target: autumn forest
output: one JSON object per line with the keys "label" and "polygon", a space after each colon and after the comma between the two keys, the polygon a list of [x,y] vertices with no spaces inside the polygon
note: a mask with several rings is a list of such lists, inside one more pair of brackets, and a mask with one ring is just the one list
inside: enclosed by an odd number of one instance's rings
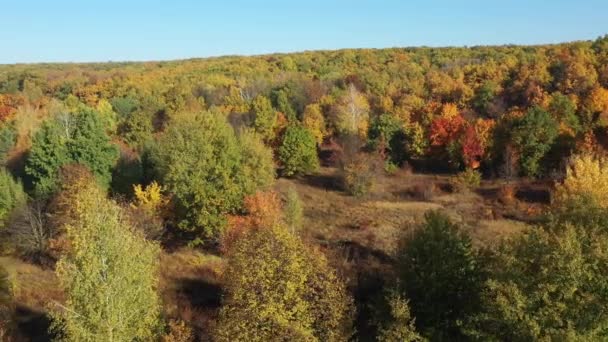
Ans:
{"label": "autumn forest", "polygon": [[148,62],[0,64],[0,341],[606,341],[608,335],[608,35],[594,40],[549,45],[424,48],[354,49]]}

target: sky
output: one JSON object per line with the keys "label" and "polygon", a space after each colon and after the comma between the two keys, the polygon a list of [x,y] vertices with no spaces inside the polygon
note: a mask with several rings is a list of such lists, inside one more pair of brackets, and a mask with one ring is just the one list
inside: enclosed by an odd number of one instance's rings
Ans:
{"label": "sky", "polygon": [[226,55],[246,55],[323,49],[428,46],[458,46],[553,43],[577,40],[589,40],[608,33],[608,0],[459,0],[398,1],[394,0],[282,0],[251,1],[121,0],[0,0],[0,63],[140,61],[177,59]]}

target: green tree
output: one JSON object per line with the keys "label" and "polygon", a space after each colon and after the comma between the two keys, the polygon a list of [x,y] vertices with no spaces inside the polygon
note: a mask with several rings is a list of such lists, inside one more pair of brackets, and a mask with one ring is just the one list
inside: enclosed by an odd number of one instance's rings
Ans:
{"label": "green tree", "polygon": [[519,236],[507,242],[500,247],[491,263],[491,276],[483,293],[483,312],[478,315],[471,335],[479,340],[492,341],[604,341],[608,335],[608,314],[605,309],[608,305],[608,286],[605,279],[608,269],[608,231],[608,211],[597,206],[591,198],[575,200],[557,207],[543,226],[529,229]]}
{"label": "green tree", "polygon": [[298,125],[291,125],[286,130],[281,144],[278,151],[279,159],[283,167],[283,174],[286,176],[292,176],[298,174],[305,174],[314,171],[318,168],[319,164],[317,153],[316,140],[310,131]]}
{"label": "green tree", "polygon": [[7,124],[3,125],[0,125],[0,166],[5,164],[9,153],[14,146],[17,138],[17,134],[13,126],[14,125]]}
{"label": "green tree", "polygon": [[33,138],[32,145],[25,167],[26,174],[31,178],[37,194],[43,196],[49,195],[56,189],[58,172],[61,166],[71,163],[78,163],[88,167],[94,174],[102,185],[106,187],[110,184],[112,168],[118,158],[118,149],[111,142],[105,131],[105,126],[98,113],[89,109],[81,109],[77,114],[63,113],[52,120],[45,122]]}
{"label": "green tree", "polygon": [[480,302],[479,294],[485,279],[485,271],[476,251],[472,246],[470,238],[459,231],[458,225],[452,223],[448,216],[438,211],[431,211],[426,214],[424,223],[414,236],[403,241],[398,252],[398,272],[402,295],[407,297],[418,328],[424,335],[432,340],[451,340],[462,339],[464,335],[464,324],[468,317],[479,310]]}
{"label": "green tree", "polygon": [[133,341],[153,340],[159,331],[160,303],[157,293],[157,284],[158,246],[145,240],[142,235],[129,226],[118,205],[106,199],[103,191],[96,184],[81,184],[75,208],[76,219],[65,227],[70,248],[57,264],[56,273],[66,294],[65,305],[57,304],[54,312],[55,326],[68,341]]}
{"label": "green tree", "polygon": [[4,168],[0,168],[0,228],[3,228],[6,221],[13,210],[25,204],[27,197],[23,189],[23,187],[20,181],[14,179],[12,175]]}
{"label": "green tree", "polygon": [[253,125],[255,129],[267,142],[274,138],[274,132],[277,122],[277,114],[270,100],[266,97],[262,95],[258,95],[253,100],[251,104],[250,112],[253,117]]}
{"label": "green tree", "polygon": [[[197,114],[187,115],[170,122],[166,130],[152,148],[151,157],[159,177],[166,189],[173,194],[180,228],[186,231],[195,233],[197,238],[217,238],[225,225],[226,215],[240,209],[244,194],[255,191],[255,187],[270,182],[272,174],[270,168],[268,151],[262,148],[259,142],[254,143],[251,136],[243,135],[241,143],[249,145],[243,149],[232,128],[220,113],[202,112]],[[250,160],[244,161],[245,156]]]}
{"label": "green tree", "polygon": [[352,312],[352,301],[348,296],[344,285],[330,268],[325,258],[319,253],[306,247],[295,235],[291,234],[283,227],[277,226],[248,231],[247,235],[237,241],[229,256],[228,267],[225,273],[226,295],[220,314],[216,336],[217,341],[255,341],[282,340],[315,341],[345,341],[351,336]]}
{"label": "green tree", "polygon": [[239,133],[238,139],[241,150],[242,158],[242,167],[243,190],[244,194],[252,194],[259,189],[266,189],[273,185],[276,177],[275,167],[272,150],[263,143],[259,135],[249,130],[245,130]]}
{"label": "green tree", "polygon": [[282,89],[275,92],[275,96],[276,108],[282,113],[283,113],[290,123],[297,123],[297,117],[295,109],[293,107],[288,95],[288,90]]}
{"label": "green tree", "polygon": [[521,170],[528,176],[537,176],[542,172],[540,161],[550,150],[553,143],[558,135],[558,124],[556,120],[551,117],[551,115],[540,107],[533,107],[522,117],[516,120],[512,129],[512,140],[518,148],[520,155]]}
{"label": "green tree", "polygon": [[558,92],[557,92],[552,95],[548,110],[558,122],[573,130],[574,135],[580,132],[582,128],[579,118],[576,114],[576,105],[566,96]]}
{"label": "green tree", "polygon": [[383,342],[416,342],[425,340],[417,332],[414,324],[415,320],[411,315],[408,301],[403,298],[399,292],[400,291],[390,290],[385,299],[387,303],[386,313],[382,313],[383,317],[379,323],[379,330],[377,340]]}

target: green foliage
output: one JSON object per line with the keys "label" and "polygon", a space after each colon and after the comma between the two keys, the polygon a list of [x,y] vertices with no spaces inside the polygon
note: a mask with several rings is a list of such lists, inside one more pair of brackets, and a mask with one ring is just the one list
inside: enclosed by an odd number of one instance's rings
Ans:
{"label": "green foliage", "polygon": [[409,306],[407,301],[400,295],[398,291],[390,290],[385,298],[388,308],[387,317],[383,317],[379,323],[380,327],[377,338],[378,341],[385,342],[415,342],[425,340],[417,332],[414,324],[415,320],[411,315]]}
{"label": "green foliage", "polygon": [[275,92],[274,95],[276,107],[281,113],[283,113],[290,123],[297,123],[297,117],[296,112],[291,103],[286,89],[282,89]]}
{"label": "green foliage", "polygon": [[394,164],[399,164],[406,160],[406,134],[402,122],[391,114],[382,114],[374,119],[371,123],[368,135],[368,141],[372,148],[379,149],[381,153],[386,154]]}
{"label": "green foliage", "polygon": [[574,134],[581,132],[582,128],[579,118],[576,114],[576,106],[571,99],[564,95],[558,92],[552,95],[548,110],[558,122],[571,129]]}
{"label": "green foliage", "polygon": [[11,341],[11,335],[13,327],[14,306],[13,297],[13,285],[6,269],[0,266],[0,340],[7,341]]}
{"label": "green foliage", "polygon": [[256,131],[267,141],[273,140],[274,135],[274,131],[277,121],[277,114],[272,105],[271,101],[263,95],[259,95],[254,98],[251,104],[250,112],[253,116],[253,125]]}
{"label": "green foliage", "polygon": [[571,201],[552,214],[549,221],[542,227],[531,228],[522,235],[502,245],[491,262],[492,275],[483,293],[483,313],[477,316],[476,323],[472,336],[482,340],[495,341],[509,340],[514,341],[542,340],[563,341],[604,341],[608,335],[608,315],[605,310],[608,303],[608,286],[604,280],[608,270],[608,235],[605,227],[608,222],[608,212],[598,207],[589,199]]}
{"label": "green foliage", "polygon": [[220,314],[216,335],[216,341],[252,341],[285,340],[310,341],[346,341],[352,333],[352,304],[344,285],[330,268],[325,258],[319,253],[306,247],[295,235],[289,233],[285,228],[278,226],[250,231],[236,243],[229,257],[228,267],[225,273],[226,295]]}
{"label": "green foliage", "polygon": [[290,187],[287,192],[286,201],[284,208],[284,216],[286,225],[290,230],[293,234],[301,228],[303,219],[303,207],[299,196],[297,191],[294,187]]}
{"label": "green foliage", "polygon": [[486,81],[477,91],[473,99],[473,108],[481,114],[486,116],[491,114],[490,111],[490,107],[494,98],[496,94],[496,90],[497,86],[491,81]]}
{"label": "green foliage", "polygon": [[105,126],[98,113],[89,109],[81,109],[77,114],[63,114],[52,120],[45,122],[33,138],[32,145],[25,167],[26,174],[31,178],[34,185],[36,194],[40,196],[48,196],[56,189],[58,172],[61,166],[71,163],[81,164],[89,168],[97,178],[101,185],[108,187],[111,179],[111,171],[118,157],[118,150],[111,142],[105,131]]}
{"label": "green foliage", "polygon": [[56,304],[54,313],[55,329],[59,330],[66,341],[116,341],[153,340],[160,328],[160,302],[156,292],[157,286],[158,246],[147,241],[128,224],[117,204],[106,199],[104,193],[95,185],[83,185],[77,196],[77,202],[75,210],[76,220],[66,227],[67,238],[70,243],[70,248],[57,264],[56,274],[66,295],[65,305]]}
{"label": "green foliage", "polygon": [[249,133],[244,133],[239,143],[234,131],[220,113],[203,112],[182,117],[170,123],[151,151],[151,157],[161,181],[168,191],[173,194],[176,205],[179,227],[183,230],[196,233],[197,237],[210,238],[217,238],[224,227],[226,214],[233,213],[241,207],[243,196],[254,191],[258,187],[271,185],[274,175],[269,152],[258,139]]}
{"label": "green foliage", "polygon": [[123,119],[119,127],[119,132],[124,139],[130,146],[137,147],[143,146],[152,139],[153,127],[152,118],[150,114],[142,110],[137,110],[132,113],[125,119]]}
{"label": "green foliage", "polygon": [[115,97],[110,100],[113,109],[118,115],[119,119],[124,119],[129,117],[139,106],[139,102],[135,99],[126,95],[125,97]]}
{"label": "green foliage", "polygon": [[238,139],[242,156],[242,164],[241,168],[243,183],[243,190],[244,194],[252,194],[259,189],[266,189],[273,185],[276,175],[272,150],[263,143],[259,135],[249,130],[245,130],[239,133]]}
{"label": "green foliage", "polygon": [[17,134],[13,126],[14,125],[5,124],[7,125],[0,125],[0,165],[5,165],[8,154],[14,146],[17,138]]}
{"label": "green foliage", "polygon": [[398,251],[398,271],[402,294],[410,299],[410,306],[418,328],[425,336],[433,340],[447,340],[462,339],[464,332],[464,325],[468,318],[479,310],[480,302],[479,295],[484,283],[485,272],[478,256],[472,245],[469,237],[459,232],[458,228],[446,215],[436,211],[430,211],[425,216],[425,222],[413,237],[404,240]]}
{"label": "green foliage", "polygon": [[317,153],[316,140],[310,131],[298,125],[291,125],[286,130],[281,144],[278,151],[278,156],[283,168],[282,173],[287,177],[299,174],[306,174],[314,171],[319,167],[319,163]]}
{"label": "green foliage", "polygon": [[524,116],[515,121],[513,128],[512,140],[516,145],[520,153],[520,157],[521,169],[526,176],[537,176],[541,174],[541,168],[540,161],[551,148],[552,144],[558,136],[558,123],[552,118],[550,114],[539,107],[534,107],[527,112]]}
{"label": "green foliage", "polygon": [[23,187],[20,181],[14,179],[12,175],[5,169],[1,167],[0,172],[0,228],[4,228],[4,224],[14,209],[25,204],[27,197],[23,189]]}
{"label": "green foliage", "polygon": [[476,170],[469,168],[457,174],[453,179],[452,184],[455,190],[460,192],[467,191],[474,189],[480,186],[481,180],[481,173]]}

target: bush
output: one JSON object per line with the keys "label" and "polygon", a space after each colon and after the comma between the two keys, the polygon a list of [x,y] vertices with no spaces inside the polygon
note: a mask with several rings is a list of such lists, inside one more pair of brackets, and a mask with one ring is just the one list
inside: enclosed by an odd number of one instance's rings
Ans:
{"label": "bush", "polygon": [[469,191],[474,189],[480,186],[481,180],[481,173],[478,171],[472,169],[468,169],[459,173],[453,178],[452,183],[455,190],[459,192]]}
{"label": "bush", "polygon": [[371,158],[368,154],[362,153],[356,153],[353,155],[345,154],[343,157],[341,162],[340,173],[344,190],[351,195],[359,197],[368,194],[373,188],[377,176],[376,161]]}
{"label": "bush", "polygon": [[278,151],[278,156],[283,168],[282,173],[287,177],[300,174],[307,174],[316,170],[319,166],[315,138],[309,130],[297,125],[291,125],[286,130],[284,134],[283,139]]}

